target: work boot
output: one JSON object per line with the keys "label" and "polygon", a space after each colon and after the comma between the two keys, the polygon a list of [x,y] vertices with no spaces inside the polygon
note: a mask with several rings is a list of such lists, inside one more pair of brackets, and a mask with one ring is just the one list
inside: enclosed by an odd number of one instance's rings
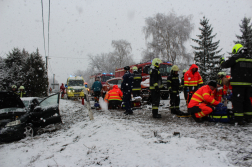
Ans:
{"label": "work boot", "polygon": [[252,122],[252,118],[245,117],[244,119],[247,123],[251,123]]}
{"label": "work boot", "polygon": [[175,114],[175,109],[169,109],[171,110],[171,114]]}
{"label": "work boot", "polygon": [[125,111],[124,114],[127,115],[132,115],[134,113],[131,111]]}
{"label": "work boot", "polygon": [[192,114],[191,116],[195,121],[195,122],[199,123],[203,123],[205,121],[201,118],[196,118],[195,114]]}
{"label": "work boot", "polygon": [[162,114],[157,114],[153,115],[153,118],[162,118],[161,115]]}
{"label": "work boot", "polygon": [[178,109],[176,109],[175,114],[179,117],[190,117],[192,116],[188,113],[185,113],[181,111]]}

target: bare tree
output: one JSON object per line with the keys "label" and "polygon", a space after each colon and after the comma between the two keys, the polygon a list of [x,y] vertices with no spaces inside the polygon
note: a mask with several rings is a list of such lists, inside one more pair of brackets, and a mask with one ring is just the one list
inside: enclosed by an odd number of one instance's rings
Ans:
{"label": "bare tree", "polygon": [[145,35],[145,40],[150,39],[151,41],[147,43],[147,45],[148,49],[152,51],[155,56],[155,57],[159,57],[162,59],[170,61],[173,63],[175,63],[179,57],[186,57],[186,50],[184,45],[185,43],[189,38],[189,36],[192,30],[193,30],[193,26],[190,21],[191,21],[192,16],[176,16],[176,14],[172,13],[168,15],[167,15],[159,13],[153,17],[149,17],[145,20],[146,24],[147,25],[143,27],[143,31]]}
{"label": "bare tree", "polygon": [[132,50],[131,45],[130,43],[125,40],[119,40],[117,41],[113,40],[112,43],[113,48],[114,46],[115,52],[113,53],[115,57],[116,57],[119,64],[119,67],[123,66],[122,65],[123,60],[129,56]]}

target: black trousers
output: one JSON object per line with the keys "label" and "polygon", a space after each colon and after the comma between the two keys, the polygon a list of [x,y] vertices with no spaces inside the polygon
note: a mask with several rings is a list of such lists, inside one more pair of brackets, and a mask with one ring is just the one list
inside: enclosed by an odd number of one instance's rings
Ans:
{"label": "black trousers", "polygon": [[126,112],[132,112],[131,105],[131,92],[129,91],[123,91],[123,105],[125,106]]}
{"label": "black trousers", "polygon": [[177,109],[179,109],[180,99],[179,93],[171,93],[170,96],[170,107],[171,111],[173,111]]}
{"label": "black trousers", "polygon": [[121,104],[122,102],[118,100],[110,100],[108,103],[108,109],[117,109],[121,108]]}
{"label": "black trousers", "polygon": [[132,90],[133,97],[141,96],[140,95],[141,90],[140,92],[140,90],[134,91]]}
{"label": "black trousers", "polygon": [[232,98],[232,103],[234,111],[235,118],[237,121],[241,120],[245,117],[250,118],[252,117],[251,112],[251,106],[250,95],[251,87],[233,86],[232,93],[233,91]]}
{"label": "black trousers", "polygon": [[95,102],[99,102],[99,98],[101,93],[100,91],[94,91],[94,98]]}
{"label": "black trousers", "polygon": [[160,91],[158,90],[159,91],[153,90],[151,90],[151,96],[152,100],[151,98],[152,102],[152,113],[153,115],[157,115],[158,113],[158,109],[160,101]]}

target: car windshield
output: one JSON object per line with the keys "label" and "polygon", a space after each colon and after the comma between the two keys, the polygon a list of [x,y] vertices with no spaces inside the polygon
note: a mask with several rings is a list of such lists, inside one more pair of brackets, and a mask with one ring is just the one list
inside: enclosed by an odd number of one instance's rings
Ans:
{"label": "car windshield", "polygon": [[58,99],[59,95],[58,94],[54,94],[56,95],[53,95],[47,98],[40,103],[40,106],[43,108],[47,107],[52,106],[58,105],[59,101]]}
{"label": "car windshield", "polygon": [[68,82],[68,86],[83,86],[84,84],[83,80],[69,80]]}
{"label": "car windshield", "polygon": [[114,76],[102,76],[102,82],[105,82],[110,79],[114,78]]}
{"label": "car windshield", "polygon": [[28,106],[30,102],[25,100],[22,100],[26,108]]}
{"label": "car windshield", "polygon": [[121,86],[122,80],[118,80],[118,84],[117,85]]}
{"label": "car windshield", "polygon": [[172,66],[170,65],[165,64],[161,64],[159,70],[159,71],[162,77],[163,76],[168,76],[170,74]]}

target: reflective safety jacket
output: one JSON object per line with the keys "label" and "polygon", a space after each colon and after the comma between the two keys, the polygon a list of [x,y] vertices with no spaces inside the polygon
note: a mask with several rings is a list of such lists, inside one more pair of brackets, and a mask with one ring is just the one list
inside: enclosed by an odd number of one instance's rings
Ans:
{"label": "reflective safety jacket", "polygon": [[190,92],[192,89],[193,88],[197,90],[198,86],[201,84],[203,84],[203,81],[198,71],[198,70],[194,73],[192,71],[193,68],[197,68],[198,69],[198,66],[196,64],[192,64],[190,68],[184,75],[184,86],[187,87],[185,86],[189,87]]}
{"label": "reflective safety jacket", "polygon": [[227,68],[231,67],[231,74],[230,85],[235,86],[251,87],[252,81],[252,59],[250,55],[246,52],[242,53],[239,53],[234,55],[228,59],[228,60],[221,63],[221,67],[223,68]]}
{"label": "reflective safety jacket", "polygon": [[108,101],[115,100],[123,101],[122,100],[123,94],[121,90],[118,88],[118,85],[114,85],[112,91],[111,89],[108,93],[108,98],[107,96]]}
{"label": "reflective safety jacket", "polygon": [[151,69],[150,74],[150,89],[153,89],[151,90],[155,89],[156,86],[159,86],[157,87],[162,88],[163,86],[162,82],[162,78],[158,68],[155,67],[154,69]]}
{"label": "reflective safety jacket", "polygon": [[19,91],[18,94],[20,97],[20,98],[25,97],[26,97],[26,92],[22,91]]}
{"label": "reflective safety jacket", "polygon": [[171,74],[171,76],[170,74],[167,78],[167,85],[168,91],[170,88],[171,92],[169,93],[179,93],[180,87],[179,74],[176,75],[173,71]]}
{"label": "reflective safety jacket", "polygon": [[195,106],[199,106],[200,103],[209,103],[213,105],[218,105],[219,103],[219,101],[215,100],[211,95],[212,91],[208,85],[204,85],[206,86],[203,86],[196,91],[193,95],[188,105],[188,108],[191,108]]}
{"label": "reflective safety jacket", "polygon": [[133,85],[132,90],[133,91],[141,91],[141,86],[142,76],[139,72],[135,71],[134,70],[133,77],[132,87]]}

